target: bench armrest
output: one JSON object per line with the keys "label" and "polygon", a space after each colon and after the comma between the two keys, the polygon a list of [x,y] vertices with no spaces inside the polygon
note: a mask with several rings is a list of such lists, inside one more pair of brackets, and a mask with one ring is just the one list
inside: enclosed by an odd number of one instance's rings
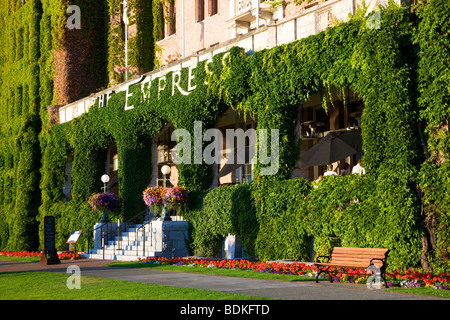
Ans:
{"label": "bench armrest", "polygon": [[375,260],[381,261],[383,264],[384,265],[386,265],[386,259],[384,258],[385,259],[377,258],[372,258],[370,261],[370,265],[372,265],[372,262]]}

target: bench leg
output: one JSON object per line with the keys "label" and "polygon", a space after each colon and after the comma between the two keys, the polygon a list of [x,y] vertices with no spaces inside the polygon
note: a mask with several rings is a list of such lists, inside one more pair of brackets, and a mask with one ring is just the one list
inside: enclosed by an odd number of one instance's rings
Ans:
{"label": "bench leg", "polygon": [[315,278],[315,282],[318,283],[319,283],[318,279],[320,274],[322,273],[322,271],[320,268],[319,271],[316,275]]}
{"label": "bench leg", "polygon": [[319,283],[318,279],[320,274],[324,271],[325,271],[327,272],[330,278],[330,281],[332,284],[333,280],[332,275],[330,271],[329,272],[330,267],[327,267],[326,270],[324,269],[318,268],[319,270],[318,274],[317,272],[315,279],[316,277],[316,283]]}
{"label": "bench leg", "polygon": [[385,273],[383,273],[385,272],[381,273],[381,277],[383,280],[385,284],[385,288],[388,288],[387,282],[385,277]]}

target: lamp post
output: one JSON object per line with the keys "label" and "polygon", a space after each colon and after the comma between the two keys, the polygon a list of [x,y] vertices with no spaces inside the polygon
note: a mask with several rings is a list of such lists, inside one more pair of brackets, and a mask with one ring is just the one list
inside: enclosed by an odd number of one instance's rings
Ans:
{"label": "lamp post", "polygon": [[[171,168],[170,170],[170,166],[166,165],[165,165],[161,168],[161,172],[163,175],[163,185],[165,189],[166,187],[166,175],[170,174]],[[162,217],[163,221],[169,221],[171,220],[170,215],[165,205],[164,205],[162,213]]]}
{"label": "lamp post", "polygon": [[165,189],[166,186],[166,175],[170,174],[171,168],[170,170],[170,166],[166,165],[165,165],[161,168],[161,172],[163,175],[163,185]]}
{"label": "lamp post", "polygon": [[[103,174],[105,175],[102,175],[101,179],[104,184],[103,191],[103,193],[106,193],[107,189],[107,184],[110,180],[110,178],[107,174]],[[102,214],[101,222],[104,223],[110,222],[107,214],[104,210]]]}
{"label": "lamp post", "polygon": [[105,194],[107,190],[107,184],[110,180],[110,178],[107,174],[103,174],[105,175],[102,175],[101,179],[104,184],[103,191]]}

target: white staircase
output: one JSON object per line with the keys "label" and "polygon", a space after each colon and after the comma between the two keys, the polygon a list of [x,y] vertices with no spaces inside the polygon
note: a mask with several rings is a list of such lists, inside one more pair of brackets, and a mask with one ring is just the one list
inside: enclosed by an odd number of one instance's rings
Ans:
{"label": "white staircase", "polygon": [[[130,261],[151,257],[166,257],[185,256],[189,254],[186,245],[186,241],[189,237],[188,228],[188,222],[181,217],[172,217],[170,221],[164,221],[155,218],[142,224],[132,225],[127,225],[126,229],[121,223],[121,232],[117,235],[117,223],[100,224],[99,228],[94,227],[94,249],[89,249],[85,257],[88,258],[109,260]],[[108,240],[102,240],[102,234],[112,233],[114,229],[114,237],[109,237]]]}
{"label": "white staircase", "polygon": [[162,253],[162,245],[161,241],[158,241],[156,229],[151,230],[152,224],[148,222],[143,225],[137,225],[127,228],[126,232],[121,232],[118,236],[116,235],[113,240],[105,241],[103,248],[100,245],[99,248],[90,249],[86,255],[87,258],[126,261],[136,260],[139,258],[154,257]]}

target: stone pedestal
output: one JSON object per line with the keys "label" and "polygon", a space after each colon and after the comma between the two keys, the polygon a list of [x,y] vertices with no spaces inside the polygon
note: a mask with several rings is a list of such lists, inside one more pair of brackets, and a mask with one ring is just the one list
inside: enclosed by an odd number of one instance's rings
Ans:
{"label": "stone pedestal", "polygon": [[157,221],[151,221],[151,235],[153,243],[153,248],[157,255],[169,258],[176,257],[183,257],[189,255],[186,244],[189,239],[188,228],[189,226],[187,221]]}
{"label": "stone pedestal", "polygon": [[240,239],[239,236],[235,235],[228,234],[228,235],[224,240],[223,248],[222,253],[222,258],[227,259],[232,259],[241,258],[244,256],[243,247]]}

